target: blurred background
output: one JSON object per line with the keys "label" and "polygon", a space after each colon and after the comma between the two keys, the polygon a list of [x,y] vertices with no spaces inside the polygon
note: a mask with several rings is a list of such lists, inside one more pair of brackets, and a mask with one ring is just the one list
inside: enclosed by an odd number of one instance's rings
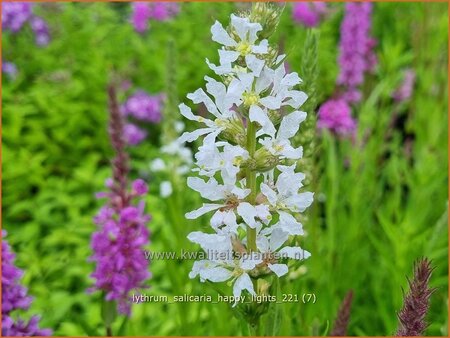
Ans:
{"label": "blurred background", "polygon": [[[35,298],[28,315],[41,314],[43,327],[53,328],[55,335],[103,335],[99,293],[89,294],[85,290],[91,286],[90,237],[96,228],[91,219],[103,203],[94,197],[111,173],[109,161],[113,154],[107,132],[108,114],[106,88],[113,74],[120,84],[119,94],[126,121],[133,178],[142,177],[151,187],[146,199],[148,212],[152,215],[150,251],[199,250],[185,238],[190,231],[208,228],[207,218],[195,221],[184,220],[184,214],[200,204],[199,196],[186,188],[184,173],[174,174],[169,165],[174,161],[189,162],[189,155],[180,159],[163,148],[183,129],[177,109],[178,102],[187,102],[186,95],[204,85],[203,76],[212,74],[204,59],[217,63],[217,44],[211,41],[210,27],[216,19],[226,25],[231,13],[248,8],[249,3],[181,3],[152,8],[151,13],[139,14],[139,7],[130,3],[34,3],[31,7],[2,11],[2,154],[3,158],[2,227],[17,256],[16,265],[25,271],[23,282]],[[296,294],[315,293],[316,303],[282,303],[281,335],[327,335],[341,302],[350,289],[354,294],[348,335],[392,335],[398,326],[396,314],[402,304],[402,290],[408,288],[406,276],[411,276],[414,260],[424,256],[432,259],[435,268],[430,286],[436,287],[429,312],[427,335],[448,335],[448,115],[448,7],[447,3],[373,3],[370,33],[375,41],[376,64],[361,86],[361,99],[350,107],[357,128],[351,136],[325,128],[314,131],[309,163],[304,165],[309,177],[309,190],[315,191],[315,202],[302,220],[307,234],[301,243],[313,256],[282,280],[282,292]],[[288,67],[304,80],[303,88],[318,105],[314,113],[337,92],[339,41],[346,3],[330,3],[320,7],[299,8],[297,3],[287,3],[277,30],[271,41],[287,54]],[[228,304],[158,302],[133,305],[131,319],[116,321],[113,332],[125,335],[240,335],[242,331]],[[152,276],[146,293],[154,295],[217,295],[216,288],[188,278],[193,260],[153,261],[150,265]]]}

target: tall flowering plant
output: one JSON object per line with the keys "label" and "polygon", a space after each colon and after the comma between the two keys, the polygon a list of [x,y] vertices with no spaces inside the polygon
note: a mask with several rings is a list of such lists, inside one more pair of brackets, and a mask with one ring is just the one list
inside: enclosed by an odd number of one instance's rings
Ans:
{"label": "tall flowering plant", "polygon": [[318,127],[328,129],[337,135],[350,136],[354,135],[357,124],[351,114],[351,105],[360,102],[362,97],[360,87],[364,82],[365,75],[370,72],[373,72],[377,63],[377,59],[374,50],[377,41],[371,36],[372,16],[373,3],[346,3],[344,17],[340,29],[340,37],[338,61],[340,68],[339,74],[336,83],[339,87],[334,96],[324,103],[320,108],[318,114]]}
{"label": "tall flowering plant", "polygon": [[27,310],[30,306],[33,298],[28,295],[28,290],[19,283],[24,272],[14,265],[15,255],[6,239],[6,231],[2,231],[2,317],[2,336],[48,336],[52,334],[51,329],[39,329],[40,316],[34,316],[28,321],[19,318],[14,321],[13,314],[16,310]]}
{"label": "tall flowering plant", "polygon": [[145,287],[145,282],[150,276],[148,269],[148,262],[144,254],[144,246],[149,243],[149,232],[146,226],[151,217],[143,212],[145,205],[143,199],[136,204],[131,203],[137,198],[144,196],[148,190],[146,183],[140,179],[133,181],[129,190],[128,172],[129,170],[127,153],[125,151],[124,127],[123,118],[118,105],[114,87],[109,87],[110,113],[110,126],[109,130],[112,145],[116,153],[116,157],[112,160],[113,178],[107,181],[106,185],[109,191],[97,194],[101,198],[107,198],[107,203],[99,211],[94,220],[99,229],[91,237],[91,245],[93,252],[91,259],[96,263],[95,272],[91,275],[96,281],[91,291],[99,290],[103,291],[105,300],[103,315],[108,335],[111,335],[111,325],[116,313],[115,308],[116,302],[118,313],[130,315],[130,291]]}
{"label": "tall flowering plant", "polygon": [[[220,44],[218,65],[206,61],[219,80],[206,76],[206,92],[202,87],[187,96],[194,104],[204,104],[212,118],[194,115],[190,107],[184,104],[179,105],[181,114],[189,120],[201,123],[203,127],[183,134],[179,140],[191,142],[204,135],[203,143],[195,155],[197,176],[187,178],[187,185],[208,201],[199,208],[186,214],[187,219],[196,219],[205,214],[212,214],[210,221],[211,232],[196,231],[189,234],[187,239],[201,246],[207,258],[195,262],[189,276],[214,283],[228,281],[237,305],[242,294],[256,296],[264,291],[258,282],[261,278],[285,276],[289,270],[286,258],[301,260],[308,258],[310,253],[298,246],[291,246],[293,237],[304,234],[302,226],[295,216],[310,206],[313,200],[313,192],[301,192],[305,175],[296,169],[296,161],[302,157],[302,147],[294,148],[289,140],[297,133],[307,114],[299,109],[308,97],[305,93],[294,88],[302,82],[297,73],[286,73],[284,61],[286,55],[279,55],[266,38],[275,30],[282,8],[261,3],[254,5],[251,12],[240,15],[231,15],[230,25],[225,29],[217,20],[211,28],[212,40]],[[254,328],[259,326],[256,320],[249,324]]]}

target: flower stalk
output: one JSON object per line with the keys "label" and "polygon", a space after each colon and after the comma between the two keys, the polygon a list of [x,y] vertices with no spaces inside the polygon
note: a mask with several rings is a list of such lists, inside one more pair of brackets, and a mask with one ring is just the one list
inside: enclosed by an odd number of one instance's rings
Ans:
{"label": "flower stalk", "polygon": [[108,129],[111,143],[116,155],[111,162],[112,166],[112,179],[108,179],[105,185],[108,191],[96,194],[98,198],[106,198],[107,202],[99,211],[94,218],[94,223],[98,226],[97,231],[93,233],[90,244],[94,254],[89,259],[97,264],[95,270],[91,275],[95,280],[95,284],[89,291],[102,291],[102,316],[106,330],[106,335],[112,336],[112,325],[118,314],[131,315],[130,292],[134,290],[146,287],[145,282],[150,276],[148,269],[148,262],[144,254],[144,246],[149,243],[149,232],[146,226],[150,219],[149,215],[144,214],[145,203],[142,199],[135,206],[134,200],[147,194],[148,188],[146,183],[140,179],[134,180],[129,188],[129,159],[126,150],[126,142],[124,138],[124,127],[123,116],[120,111],[114,86],[109,86],[108,93],[110,117]]}
{"label": "flower stalk", "polygon": [[408,279],[409,291],[404,297],[403,307],[398,314],[399,326],[395,336],[422,336],[428,325],[425,318],[430,306],[430,298],[436,289],[429,287],[429,283],[433,269],[430,262],[426,257],[417,261],[414,265],[414,273],[412,281]]}
{"label": "flower stalk", "polygon": [[[248,203],[254,204],[256,200],[257,193],[256,176],[256,172],[249,167],[246,169],[247,173],[246,175],[247,181],[247,188],[250,189],[250,193],[248,197]],[[255,122],[248,123],[247,138],[247,150],[249,154],[250,158],[254,158],[256,147],[256,129]],[[247,231],[247,244],[249,252],[253,252],[257,251],[256,244],[256,230],[247,225],[246,229]]]}
{"label": "flower stalk", "polygon": [[268,40],[278,24],[282,8],[266,3],[256,3],[250,12],[231,15],[230,25],[225,29],[218,21],[211,27],[212,39],[220,44],[218,65],[206,60],[209,67],[219,76],[219,80],[206,76],[206,92],[202,87],[186,96],[195,104],[203,104],[212,117],[196,116],[186,104],[179,104],[181,114],[189,120],[201,123],[205,126],[180,136],[179,142],[193,142],[203,135],[203,142],[195,155],[196,161],[193,171],[199,174],[187,179],[187,185],[209,202],[185,215],[187,219],[195,219],[214,211],[210,223],[213,233],[194,231],[187,236],[190,241],[200,245],[207,254],[207,259],[195,261],[189,278],[200,277],[200,282],[225,282],[232,287],[236,307],[253,335],[261,334],[260,317],[268,311],[268,304],[252,302],[245,304],[239,303],[239,298],[264,294],[270,289],[271,276],[281,277],[287,274],[289,269],[283,258],[303,260],[309,257],[310,253],[299,247],[288,246],[294,236],[303,235],[302,224],[294,217],[312,204],[313,194],[302,190],[305,175],[297,171],[296,161],[302,158],[303,151],[301,146],[294,148],[291,142],[308,114],[300,110],[308,95],[297,89],[301,81],[297,73],[286,73],[285,55],[278,55],[278,50],[269,44]]}

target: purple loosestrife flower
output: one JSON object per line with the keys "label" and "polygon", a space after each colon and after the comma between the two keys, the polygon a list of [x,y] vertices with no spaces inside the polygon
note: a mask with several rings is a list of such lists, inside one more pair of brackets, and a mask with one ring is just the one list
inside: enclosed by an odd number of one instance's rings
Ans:
{"label": "purple loosestrife flower", "polygon": [[31,18],[32,14],[32,3],[10,2],[2,2],[2,28],[5,30],[9,30],[14,33],[20,31],[24,24]]}
{"label": "purple loosestrife flower", "polygon": [[135,29],[138,33],[142,33],[146,31],[149,27],[148,20],[153,19],[159,21],[165,21],[169,19],[178,14],[179,10],[179,4],[172,2],[132,2],[132,15],[131,20]]}
{"label": "purple loosestrife flower", "polygon": [[123,134],[124,132],[124,137],[128,145],[137,145],[143,141],[147,136],[148,133],[134,124],[130,123],[126,123],[128,124],[125,124]]}
{"label": "purple loosestrife flower", "polygon": [[160,94],[156,95],[150,95],[141,90],[136,92],[126,100],[122,107],[122,112],[127,116],[131,116],[139,120],[149,122],[155,123],[160,122],[162,113],[164,96]]}
{"label": "purple loosestrife flower", "polygon": [[322,104],[318,112],[318,128],[326,128],[339,135],[346,136],[350,136],[354,134],[356,127],[356,123],[351,115],[351,108],[345,100],[341,98],[336,99],[331,99]]}
{"label": "purple loosestrife flower", "polygon": [[178,14],[179,10],[179,6],[178,3],[172,2],[154,2],[150,3],[150,8],[151,18],[158,21],[164,21],[168,20]]}
{"label": "purple loosestrife flower", "polygon": [[407,69],[406,71],[405,69],[403,81],[398,89],[393,93],[393,97],[396,102],[401,102],[408,101],[412,95],[413,89],[415,83],[416,75],[413,69]]}
{"label": "purple loosestrife flower", "polygon": [[372,71],[376,63],[376,58],[373,49],[375,45],[375,41],[370,35],[372,7],[372,3],[347,3],[345,6],[345,13],[340,32],[341,32],[338,61],[340,66],[340,72],[337,83],[342,86],[349,89],[354,89],[363,83],[365,72]]}
{"label": "purple loosestrife flower", "polygon": [[2,64],[2,73],[6,74],[7,75],[12,79],[14,79],[17,75],[18,71],[16,66],[15,64],[11,62],[3,61]]}
{"label": "purple loosestrife flower", "polygon": [[35,35],[35,41],[38,46],[45,46],[49,43],[50,39],[48,26],[44,19],[37,16],[33,15],[33,3],[2,2],[2,29],[11,31],[13,33],[19,32],[26,23],[29,23]]}
{"label": "purple loosestrife flower", "polygon": [[145,225],[150,221],[150,216],[144,213],[144,200],[140,200],[136,205],[133,200],[146,194],[149,189],[143,180],[135,180],[131,185],[131,191],[128,187],[128,157],[125,151],[126,142],[123,134],[124,128],[123,117],[119,110],[114,88],[110,86],[109,93],[111,118],[109,131],[112,144],[117,156],[112,160],[113,172],[113,179],[107,181],[106,186],[110,191],[98,194],[98,197],[106,197],[108,200],[106,205],[100,209],[94,220],[98,227],[91,240],[91,246],[94,252],[90,260],[97,262],[96,268],[92,276],[96,280],[93,289],[104,291],[106,301],[116,301],[120,313],[129,315],[131,309],[129,295],[132,290],[145,287],[145,281],[151,276],[148,270],[148,263],[144,254],[144,246],[149,243],[149,232]]}
{"label": "purple loosestrife flower", "polygon": [[42,18],[35,16],[30,20],[31,27],[35,35],[35,41],[38,46],[45,46],[49,44],[50,38],[48,26],[46,22]]}
{"label": "purple loosestrife flower", "polygon": [[330,336],[347,336],[347,330],[351,312],[351,307],[353,296],[353,291],[349,291],[341,304],[332,330]]}
{"label": "purple loosestrife flower", "polygon": [[[20,319],[15,322],[10,315],[14,310],[27,310],[32,302],[32,298],[27,293],[27,289],[19,283],[23,272],[14,265],[15,256],[8,242],[3,239],[2,242],[2,336],[47,336],[52,334],[51,330],[47,329],[39,329],[39,316],[33,316],[28,323]],[[2,230],[2,237],[6,237],[6,232]]]}
{"label": "purple loosestrife flower", "polygon": [[148,21],[150,18],[150,8],[148,3],[140,2],[136,2],[132,3],[132,15],[131,20],[135,29],[138,33],[142,33],[146,31],[148,28]]}
{"label": "purple loosestrife flower", "polygon": [[326,12],[327,12],[327,6],[325,2],[300,2],[294,4],[292,14],[294,20],[299,23],[307,27],[314,27],[318,25]]}
{"label": "purple loosestrife flower", "polygon": [[429,282],[433,269],[429,260],[425,258],[418,261],[414,266],[414,275],[412,281],[408,279],[409,291],[404,297],[403,307],[398,314],[399,323],[399,327],[396,334],[398,336],[422,336],[428,325],[425,320],[426,315],[429,309],[430,298],[435,289],[430,289]]}

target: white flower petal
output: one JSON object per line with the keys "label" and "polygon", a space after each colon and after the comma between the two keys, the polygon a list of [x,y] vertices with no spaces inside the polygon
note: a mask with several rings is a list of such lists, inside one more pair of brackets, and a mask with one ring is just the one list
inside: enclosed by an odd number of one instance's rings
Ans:
{"label": "white flower petal", "polygon": [[217,20],[211,28],[212,38],[212,40],[226,46],[231,47],[236,46],[237,44],[229,35],[223,27]]}
{"label": "white flower petal", "polygon": [[233,306],[233,307],[237,305],[238,298],[241,294],[243,290],[247,290],[250,294],[255,295],[256,295],[255,290],[254,292],[253,284],[248,274],[244,273],[236,279],[236,280],[233,287],[233,296],[235,297],[236,301]]}
{"label": "white flower petal", "polygon": [[267,67],[265,67],[262,71],[259,77],[257,78],[255,86],[255,90],[258,94],[267,89],[271,85],[274,72],[273,70]]}
{"label": "white flower petal", "polygon": [[188,142],[192,142],[196,140],[201,136],[211,132],[214,130],[211,128],[201,128],[190,132],[184,132],[178,139],[179,142],[181,143]]}
{"label": "white flower petal", "polygon": [[208,268],[208,266],[215,266],[215,263],[213,263],[208,260],[200,260],[194,262],[192,269],[189,274],[189,278],[193,279],[194,278],[198,275],[199,275],[200,271],[206,268]]}
{"label": "white flower petal", "polygon": [[232,69],[231,64],[225,64],[217,66],[216,65],[212,63],[206,58],[206,62],[209,68],[214,71],[217,75],[221,75],[228,74],[232,72]]}
{"label": "white flower petal", "polygon": [[179,106],[180,112],[183,116],[190,120],[194,121],[198,121],[198,116],[194,115],[192,112],[191,108],[190,108],[186,105],[183,103],[182,102]]}
{"label": "white flower petal", "polygon": [[301,260],[306,259],[312,255],[307,251],[299,247],[285,247],[278,251],[278,252],[281,257],[286,257],[294,259]]}
{"label": "white flower petal", "polygon": [[286,86],[291,87],[301,83],[301,79],[300,78],[296,72],[293,72],[288,74],[282,79],[280,84],[283,86]]}
{"label": "white flower petal", "polygon": [[270,188],[267,184],[263,183],[261,183],[260,189],[261,187],[261,192],[266,196],[271,205],[276,205],[277,199],[278,199],[277,196],[276,192]]}
{"label": "white flower petal", "polygon": [[237,208],[237,212],[243,219],[246,224],[252,228],[255,228],[256,226],[255,218],[257,214],[256,211],[255,207],[249,203],[245,202],[240,202]]}
{"label": "white flower petal", "polygon": [[170,181],[162,181],[160,185],[160,193],[161,197],[166,198],[168,197],[172,194],[173,190],[172,185]]}
{"label": "white flower petal", "polygon": [[282,120],[277,134],[277,139],[288,139],[294,136],[297,132],[299,128],[301,122],[303,122],[306,118],[307,114],[304,112],[299,111],[295,111],[290,114],[285,116]]}
{"label": "white flower petal", "polygon": [[156,158],[150,163],[150,167],[151,171],[155,172],[162,171],[166,169],[166,165],[164,161],[160,158]]}
{"label": "white flower petal", "polygon": [[259,123],[262,129],[258,130],[257,136],[267,134],[273,137],[275,134],[276,130],[273,124],[267,114],[262,109],[255,105],[251,105],[249,112],[249,117],[250,121]]}
{"label": "white flower petal", "polygon": [[220,114],[215,104],[209,96],[205,93],[203,89],[199,88],[194,92],[187,95],[187,96],[194,104],[204,103],[208,111],[217,117],[220,117]]}
{"label": "white flower petal", "polygon": [[270,249],[268,237],[261,235],[259,236],[258,236],[256,241],[257,247],[260,251],[260,252],[264,253],[269,252]]}
{"label": "white flower petal", "polygon": [[232,248],[230,239],[228,235],[222,234],[211,234],[205,233],[198,231],[194,232],[191,232],[187,237],[190,241],[194,243],[199,244],[206,253],[216,256],[220,253],[225,253],[230,252]]}
{"label": "white flower petal", "polygon": [[220,62],[221,65],[230,63],[235,62],[238,58],[240,54],[239,52],[235,51],[230,51],[221,49],[221,50],[217,51],[219,52],[219,56]]}
{"label": "white flower petal", "polygon": [[247,254],[241,258],[240,265],[241,268],[248,271],[254,269],[258,264],[262,263],[261,255],[259,253],[253,252],[248,254]]}
{"label": "white flower petal", "polygon": [[287,101],[284,102],[285,105],[290,105],[292,108],[297,109],[307,100],[308,97],[305,92],[293,90],[288,92],[289,97],[291,97],[291,99]]}
{"label": "white flower petal", "polygon": [[280,277],[288,273],[288,266],[285,264],[268,264],[269,269],[275,273],[278,277]]}
{"label": "white flower petal", "polygon": [[304,233],[303,228],[301,223],[296,220],[294,216],[288,213],[283,211],[279,211],[279,216],[280,214],[278,225],[279,227],[291,235],[303,235]]}
{"label": "white flower petal", "polygon": [[225,268],[221,267],[212,267],[214,268],[206,269],[200,271],[200,276],[204,278],[206,280],[208,280],[212,282],[222,282],[227,280],[231,278],[233,273],[229,270]]}
{"label": "white flower petal", "polygon": [[292,211],[297,212],[302,212],[312,204],[313,200],[313,196],[314,194],[310,192],[306,192],[304,193],[300,193],[300,194],[288,197],[285,201],[286,204]]}
{"label": "white flower petal", "polygon": [[216,179],[215,178],[211,178],[206,182],[200,178],[196,177],[187,177],[187,185],[192,189],[200,193],[202,197],[212,201],[222,200],[224,197],[223,191],[220,187]]}
{"label": "white flower petal", "polygon": [[285,232],[279,228],[277,228],[272,231],[269,241],[269,243],[270,251],[274,252],[280,248],[287,240],[289,236],[288,233]]}
{"label": "white flower petal", "polygon": [[282,157],[289,159],[293,159],[295,160],[299,159],[303,157],[303,147],[294,148],[287,144],[281,152]]}
{"label": "white flower petal", "polygon": [[269,96],[261,98],[259,102],[264,106],[269,109],[274,110],[280,109],[282,103],[280,99],[276,97],[272,96]]}
{"label": "white flower petal", "polygon": [[[250,194],[251,190],[249,189],[243,189],[236,186],[231,191],[232,194],[236,195],[239,199],[243,199]],[[233,181],[233,185],[234,183],[236,181]]]}
{"label": "white flower petal", "polygon": [[219,204],[206,204],[204,203],[202,207],[193,211],[186,213],[185,216],[188,219],[195,219],[209,212],[217,209],[223,206]]}
{"label": "white flower petal", "polygon": [[254,55],[250,54],[247,54],[245,58],[247,66],[253,73],[255,76],[259,76],[265,64],[265,61],[258,58]]}
{"label": "white flower petal", "polygon": [[257,217],[265,224],[267,225],[270,221],[272,218],[272,216],[267,205],[263,204],[259,204],[261,205],[256,205],[255,208],[257,213]]}
{"label": "white flower petal", "polygon": [[268,42],[266,39],[262,40],[258,46],[256,46],[256,45],[252,47],[252,52],[256,54],[264,54],[268,53]]}

